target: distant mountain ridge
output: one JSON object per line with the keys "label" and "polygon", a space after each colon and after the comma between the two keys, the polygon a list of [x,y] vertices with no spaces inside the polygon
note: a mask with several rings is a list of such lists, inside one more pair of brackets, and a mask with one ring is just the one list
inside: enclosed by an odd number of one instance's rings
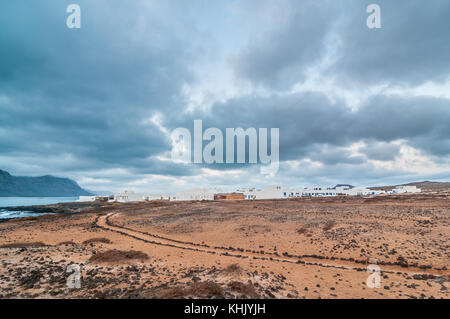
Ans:
{"label": "distant mountain ridge", "polygon": [[91,193],[83,189],[74,181],[68,178],[62,178],[49,175],[37,177],[17,176],[13,176],[6,171],[0,170],[0,197],[63,197],[86,196],[92,195]]}

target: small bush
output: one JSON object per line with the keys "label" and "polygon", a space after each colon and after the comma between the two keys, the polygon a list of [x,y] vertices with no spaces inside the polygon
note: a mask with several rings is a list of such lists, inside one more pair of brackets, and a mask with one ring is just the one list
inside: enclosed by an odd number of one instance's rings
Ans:
{"label": "small bush", "polygon": [[183,288],[179,287],[171,287],[173,288],[168,288],[164,290],[157,295],[157,299],[179,299],[185,297],[186,293],[186,292]]}
{"label": "small bush", "polygon": [[242,272],[242,268],[237,264],[233,263],[235,264],[231,264],[227,266],[224,270],[226,273],[240,273]]}
{"label": "small bush", "polygon": [[83,244],[98,243],[104,243],[109,244],[112,242],[107,238],[102,237],[100,238],[93,238],[83,241]]}
{"label": "small bush", "polygon": [[76,245],[76,243],[72,241],[64,241],[62,242],[61,242],[57,245]]}
{"label": "small bush", "polygon": [[218,284],[214,282],[210,281],[206,281],[202,282],[198,282],[193,284],[190,290],[190,293],[196,297],[207,298],[214,298],[212,297],[222,298],[225,296],[224,295],[222,287]]}
{"label": "small bush", "polygon": [[260,297],[256,290],[255,286],[251,283],[245,284],[241,282],[235,281],[233,281],[228,284],[229,289],[233,291],[240,293],[245,297],[250,298],[258,298]]}
{"label": "small bush", "polygon": [[328,231],[332,229],[336,224],[334,221],[329,221],[324,225],[323,229],[324,231]]}
{"label": "small bush", "polygon": [[41,242],[33,242],[27,243],[23,242],[19,242],[17,243],[13,243],[1,245],[0,248],[18,248],[37,247],[41,247],[48,246]]}
{"label": "small bush", "polygon": [[114,249],[115,250],[109,250],[105,252],[102,252],[92,255],[89,260],[91,262],[101,263],[104,262],[126,262],[130,261],[137,260],[143,261],[149,259],[148,255],[140,251],[122,251]]}

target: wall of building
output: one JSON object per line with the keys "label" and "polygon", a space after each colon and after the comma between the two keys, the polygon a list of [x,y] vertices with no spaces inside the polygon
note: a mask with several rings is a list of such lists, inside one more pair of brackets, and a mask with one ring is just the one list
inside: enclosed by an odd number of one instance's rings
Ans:
{"label": "wall of building", "polygon": [[214,196],[214,200],[244,200],[246,199],[244,194],[242,193],[230,193],[226,194],[215,194]]}
{"label": "wall of building", "polygon": [[420,189],[415,186],[397,186],[396,188],[392,190],[392,193],[420,193],[421,191],[421,189]]}
{"label": "wall of building", "polygon": [[278,185],[273,185],[275,186],[270,186],[262,189],[258,192],[256,192],[256,199],[278,199],[287,198],[287,191],[283,187]]}
{"label": "wall of building", "polygon": [[301,197],[324,197],[337,196],[337,191],[334,189],[330,187],[326,186],[316,186],[312,187],[307,187],[295,193],[299,193]]}
{"label": "wall of building", "polygon": [[209,200],[214,200],[214,196],[215,192],[205,189],[194,189],[196,190],[191,190],[189,191],[176,193],[175,195],[171,196],[170,200],[175,201],[188,201]]}
{"label": "wall of building", "polygon": [[78,200],[76,201],[79,202],[91,202],[95,201],[95,196],[80,196]]}
{"label": "wall of building", "polygon": [[154,194],[150,195],[144,195],[144,199],[145,201],[162,200],[170,200],[171,196],[166,194]]}
{"label": "wall of building", "polygon": [[131,202],[137,202],[142,201],[144,200],[144,196],[140,194],[137,194],[131,191],[125,191],[122,193],[114,194],[113,199],[112,201],[119,202],[124,202],[122,203]]}

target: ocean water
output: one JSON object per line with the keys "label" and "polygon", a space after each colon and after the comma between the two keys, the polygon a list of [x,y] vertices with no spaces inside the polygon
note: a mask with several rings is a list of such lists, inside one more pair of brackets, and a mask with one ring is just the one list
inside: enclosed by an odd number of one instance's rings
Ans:
{"label": "ocean water", "polygon": [[5,211],[2,207],[28,206],[39,205],[45,205],[66,202],[73,202],[77,201],[80,197],[0,197],[0,220],[5,219],[19,218],[33,216],[38,216],[46,214],[44,213],[37,213],[24,210],[18,211]]}

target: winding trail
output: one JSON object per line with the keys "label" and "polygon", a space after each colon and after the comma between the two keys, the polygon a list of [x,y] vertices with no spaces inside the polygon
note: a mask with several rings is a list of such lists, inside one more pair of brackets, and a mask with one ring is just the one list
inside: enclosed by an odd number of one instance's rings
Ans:
{"label": "winding trail", "polygon": [[[301,256],[285,255],[281,256],[273,253],[252,251],[251,250],[237,249],[229,247],[215,247],[205,244],[186,242],[132,229],[127,227],[120,226],[112,223],[109,218],[119,213],[111,213],[98,217],[95,222],[95,226],[106,230],[115,232],[128,237],[154,245],[166,246],[178,249],[188,250],[216,255],[245,259],[266,260],[272,262],[278,262],[299,264],[323,267],[326,268],[333,268],[360,271],[366,271],[367,265],[361,262],[350,261],[348,260],[332,259],[318,256]],[[411,275],[430,275],[440,277],[448,277],[450,273],[448,270],[427,269],[423,269],[416,267],[403,267],[396,265],[379,265],[383,273],[399,273]]]}

